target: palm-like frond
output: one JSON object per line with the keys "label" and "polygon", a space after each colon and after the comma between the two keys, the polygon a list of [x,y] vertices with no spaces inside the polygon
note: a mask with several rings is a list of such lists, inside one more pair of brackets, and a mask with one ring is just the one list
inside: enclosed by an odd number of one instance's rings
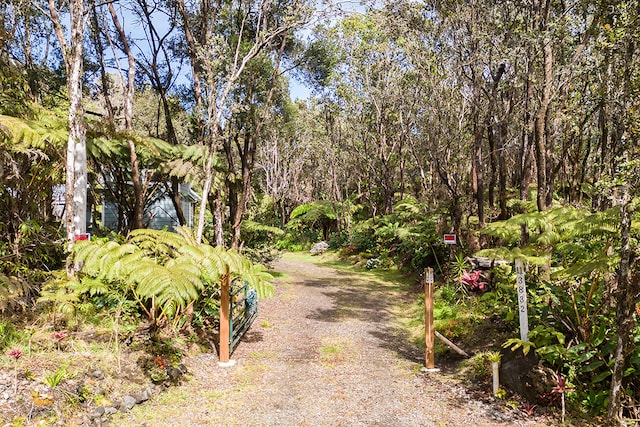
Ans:
{"label": "palm-like frond", "polygon": [[31,286],[28,281],[17,276],[7,275],[0,273],[0,312],[3,312],[8,309],[14,309],[20,306],[20,299],[29,292]]}
{"label": "palm-like frond", "polygon": [[291,220],[294,220],[306,222],[314,222],[324,217],[331,219],[335,219],[335,214],[329,201],[317,201],[300,205],[293,209],[290,216]]}
{"label": "palm-like frond", "polygon": [[534,248],[515,248],[511,249],[504,247],[498,247],[500,248],[485,249],[477,252],[476,256],[486,257],[490,259],[505,260],[513,262],[517,259],[522,259],[523,262],[539,266],[548,264],[550,260],[550,255],[545,253],[541,253]]}
{"label": "palm-like frond", "polygon": [[41,121],[36,121],[30,120],[4,115],[0,115],[0,141],[4,139],[12,143],[11,149],[16,152],[35,149],[44,150],[49,142],[57,145],[61,145],[68,140],[68,134],[65,123],[61,121],[59,123],[54,121],[50,118],[43,116]]}
{"label": "palm-like frond", "polygon": [[249,260],[245,260],[244,271],[239,276],[249,284],[249,286],[255,289],[259,297],[272,297],[275,291],[275,287],[269,281],[273,280],[273,276],[269,273],[263,265],[259,264],[252,264]]}
{"label": "palm-like frond", "polygon": [[[192,233],[187,229],[181,229],[181,234],[155,230],[136,230],[131,232],[126,243],[120,244],[116,242],[97,239],[92,241],[80,242],[75,246],[75,261],[82,264],[81,273],[82,279],[76,290],[77,294],[86,293],[93,295],[112,291],[129,293],[133,292],[137,301],[147,310],[150,305],[154,309],[159,309],[165,315],[171,318],[182,313],[185,307],[198,299],[205,288],[215,288],[220,286],[220,281],[223,275],[230,274],[231,278],[241,278],[247,281],[263,296],[273,295],[273,287],[268,282],[271,277],[262,266],[256,266],[247,259],[234,251],[205,244],[196,244]],[[148,311],[149,315],[155,318],[158,312]]]}
{"label": "palm-like frond", "polygon": [[242,228],[243,232],[254,233],[258,233],[262,232],[276,236],[280,236],[286,233],[280,228],[272,226],[265,225],[251,220],[244,220],[242,223]]}

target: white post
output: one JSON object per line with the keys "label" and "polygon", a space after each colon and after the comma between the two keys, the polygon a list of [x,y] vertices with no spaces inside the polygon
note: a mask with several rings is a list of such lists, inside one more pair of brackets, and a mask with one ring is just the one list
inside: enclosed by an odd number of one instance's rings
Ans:
{"label": "white post", "polygon": [[491,362],[492,368],[493,388],[492,386],[493,395],[495,396],[499,388],[499,362]]}
{"label": "white post", "polygon": [[527,302],[527,298],[525,278],[525,273],[523,261],[520,259],[515,259],[516,278],[518,299],[519,311],[520,332],[521,340],[528,341],[528,334],[529,330],[528,323]]}

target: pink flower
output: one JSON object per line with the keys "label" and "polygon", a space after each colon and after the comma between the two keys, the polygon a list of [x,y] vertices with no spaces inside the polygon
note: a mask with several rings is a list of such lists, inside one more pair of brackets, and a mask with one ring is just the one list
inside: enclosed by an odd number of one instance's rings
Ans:
{"label": "pink flower", "polygon": [[17,360],[23,356],[23,352],[19,349],[13,349],[6,355]]}
{"label": "pink flower", "polygon": [[60,341],[68,337],[68,335],[65,331],[62,331],[58,332],[54,332],[52,335],[55,340]]}
{"label": "pink flower", "polygon": [[462,277],[461,276],[461,281],[468,286],[472,290],[483,290],[488,283],[480,280],[483,274],[482,270],[478,270],[470,273],[465,270]]}
{"label": "pink flower", "polygon": [[567,382],[566,378],[561,376],[557,376],[557,385],[550,391],[553,393],[559,393],[564,394],[564,393],[573,391],[573,388],[567,386]]}

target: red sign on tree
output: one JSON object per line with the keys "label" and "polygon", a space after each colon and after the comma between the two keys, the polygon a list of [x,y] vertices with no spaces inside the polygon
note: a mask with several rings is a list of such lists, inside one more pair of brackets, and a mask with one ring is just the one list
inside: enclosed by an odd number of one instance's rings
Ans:
{"label": "red sign on tree", "polygon": [[457,235],[455,234],[444,234],[444,243],[446,244],[455,245],[457,242]]}

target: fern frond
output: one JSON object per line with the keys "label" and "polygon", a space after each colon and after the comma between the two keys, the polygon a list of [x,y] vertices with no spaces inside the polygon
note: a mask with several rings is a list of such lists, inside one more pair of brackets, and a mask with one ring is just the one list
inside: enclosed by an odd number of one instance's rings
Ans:
{"label": "fern frond", "polygon": [[242,228],[244,232],[254,233],[261,232],[267,233],[275,236],[279,236],[285,234],[285,231],[277,227],[265,225],[254,221],[248,220],[244,220],[242,224]]}
{"label": "fern frond", "polygon": [[91,296],[100,295],[105,295],[109,293],[110,287],[104,282],[100,280],[85,276],[81,280],[77,288],[76,289],[79,294],[87,293]]}
{"label": "fern frond", "polygon": [[275,287],[270,282],[274,278],[266,269],[262,264],[254,264],[247,260],[244,266],[244,271],[238,276],[249,284],[249,286],[255,289],[259,297],[264,298],[271,297],[275,292]]}
{"label": "fern frond", "polygon": [[139,229],[129,232],[128,241],[133,244],[150,253],[158,256],[165,255],[171,256],[173,252],[177,250],[182,246],[186,244],[184,237],[179,234],[163,230],[143,229]]}
{"label": "fern frond", "polygon": [[197,245],[197,243],[195,235],[193,231],[190,227],[184,226],[177,226],[179,227],[174,227],[176,233],[180,235],[184,241],[184,244],[189,245]]}
{"label": "fern frond", "polygon": [[[19,152],[32,149],[45,150],[47,142],[53,143],[57,145],[61,145],[68,140],[68,133],[66,130],[66,124],[58,123],[53,123],[50,126],[42,125],[47,122],[34,121],[5,115],[0,115],[0,139],[5,139],[11,142],[12,146],[12,151]],[[39,155],[46,156],[42,151],[38,151]]]}
{"label": "fern frond", "polygon": [[116,243],[116,245],[112,246],[112,249],[102,254],[98,261],[99,265],[99,273],[97,276],[101,277],[112,274],[111,269],[121,260],[129,255],[136,253],[139,249],[135,246],[130,244],[123,244],[121,245]]}
{"label": "fern frond", "polygon": [[541,253],[533,248],[515,248],[511,249],[504,247],[500,247],[498,248],[486,249],[478,251],[475,255],[482,257],[486,257],[490,259],[505,260],[513,262],[517,259],[521,259],[527,263],[540,266],[543,265],[548,265],[550,261],[550,255],[543,253]]}
{"label": "fern frond", "polygon": [[619,257],[610,257],[605,254],[592,260],[585,262],[575,263],[568,267],[559,269],[552,274],[552,278],[559,279],[574,279],[577,277],[582,277],[589,278],[595,272],[610,272],[615,270],[615,266],[619,263]]}

